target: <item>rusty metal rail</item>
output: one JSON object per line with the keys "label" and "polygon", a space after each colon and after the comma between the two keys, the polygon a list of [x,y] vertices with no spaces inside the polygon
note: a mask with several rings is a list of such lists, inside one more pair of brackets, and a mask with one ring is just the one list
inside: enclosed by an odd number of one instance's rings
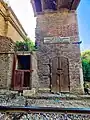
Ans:
{"label": "rusty metal rail", "polygon": [[31,107],[16,107],[4,106],[0,106],[0,112],[56,112],[69,113],[79,113],[84,114],[82,113],[86,114],[90,114],[90,108],[64,108],[50,107],[35,107],[37,106],[33,107],[35,106]]}
{"label": "rusty metal rail", "polygon": [[61,120],[68,120],[68,118],[71,118],[71,120],[76,120],[77,118],[82,119],[83,117],[83,120],[90,120],[90,108],[63,108],[47,107],[14,107],[4,106],[0,106],[0,111],[1,115],[0,120],[5,120],[7,118],[10,120],[23,120],[23,118],[24,116],[26,120],[38,120],[36,119],[48,120],[55,118],[56,120],[55,116],[57,117],[58,115],[58,119]]}

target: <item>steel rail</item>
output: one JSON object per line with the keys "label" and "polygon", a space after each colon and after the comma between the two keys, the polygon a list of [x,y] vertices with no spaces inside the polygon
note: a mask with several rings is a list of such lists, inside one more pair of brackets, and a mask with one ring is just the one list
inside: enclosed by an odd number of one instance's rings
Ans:
{"label": "steel rail", "polygon": [[8,113],[7,112],[9,113],[10,111],[10,113],[15,112],[28,112],[26,113],[31,112],[31,113],[34,112],[32,113],[36,112],[34,113],[47,112],[55,112],[68,113],[77,113],[86,114],[90,114],[90,108],[65,108],[51,107],[33,107],[35,106],[31,107],[32,106],[28,107],[16,107],[4,106],[0,106],[0,111],[1,113],[4,112]]}

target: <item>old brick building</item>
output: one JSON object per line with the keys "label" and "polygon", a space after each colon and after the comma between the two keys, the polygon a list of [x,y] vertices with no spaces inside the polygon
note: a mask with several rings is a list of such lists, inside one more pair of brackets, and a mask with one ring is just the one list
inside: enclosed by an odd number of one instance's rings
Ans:
{"label": "old brick building", "polygon": [[[2,0],[0,0],[0,89],[7,89],[20,90],[31,89],[32,87],[36,88],[35,87],[38,81],[37,75],[37,69],[36,65],[37,61],[35,53],[31,54],[31,52],[30,51],[24,52],[24,51],[19,52],[14,50],[15,42],[18,41],[25,41],[27,35],[23,28],[18,19],[14,13],[11,7],[7,7],[9,6]],[[31,70],[35,70],[33,72],[33,74]],[[32,65],[31,63],[32,60]],[[36,80],[37,78],[37,81],[34,80]],[[36,84],[33,83],[35,82]],[[31,80],[32,78],[32,82]]]}
{"label": "old brick building", "polygon": [[26,33],[20,23],[13,11],[11,7],[7,7],[9,6],[2,0],[0,0],[0,88],[10,88],[11,86],[12,73],[13,65],[14,48],[15,42],[18,41],[24,41],[27,34]]}
{"label": "old brick building", "polygon": [[77,14],[76,10],[80,1],[81,0],[31,0],[31,1],[36,18],[37,16],[36,35],[36,44],[37,42],[39,48],[38,49],[37,55],[38,61],[38,69],[39,81],[39,85],[42,90],[45,88],[49,88],[51,92],[72,92],[81,93],[83,92],[83,88],[82,69],[80,57],[80,48],[77,42],[79,42],[79,36],[77,18]]}
{"label": "old brick building", "polygon": [[[80,57],[80,46],[76,43],[79,43],[79,36],[77,19],[77,15],[76,10],[80,1],[81,0],[32,0],[32,5],[34,9],[35,16],[37,17],[37,24],[35,32],[36,34],[36,42],[38,46],[37,56],[34,54],[36,53],[32,54],[29,52],[19,52],[15,53],[14,48],[14,43],[19,40],[19,41],[23,41],[25,38],[26,34],[20,23],[10,7],[9,7],[1,0],[0,3],[0,25],[1,23],[0,32],[0,84],[0,88],[12,88],[15,90],[25,90],[35,88],[42,90],[49,90],[54,93],[59,92],[68,92],[83,93],[83,84],[82,69]],[[30,91],[26,91],[25,94],[29,92],[30,95]],[[32,74],[31,70],[33,70]],[[38,71],[38,76],[37,74]],[[38,78],[39,75],[39,80]]]}

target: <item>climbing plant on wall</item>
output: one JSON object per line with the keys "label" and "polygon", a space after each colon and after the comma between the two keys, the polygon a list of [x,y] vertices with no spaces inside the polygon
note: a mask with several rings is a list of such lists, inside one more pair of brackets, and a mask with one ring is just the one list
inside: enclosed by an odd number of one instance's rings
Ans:
{"label": "climbing plant on wall", "polygon": [[22,42],[23,41],[17,41],[15,47],[15,51],[35,51],[36,49],[34,42],[31,42],[33,41],[29,39],[31,38],[26,38],[26,40]]}

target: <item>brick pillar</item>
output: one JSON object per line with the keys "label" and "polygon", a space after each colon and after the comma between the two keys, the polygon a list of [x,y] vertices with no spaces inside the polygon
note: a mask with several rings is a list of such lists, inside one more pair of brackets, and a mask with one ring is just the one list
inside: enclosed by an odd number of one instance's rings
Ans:
{"label": "brick pillar", "polygon": [[[78,42],[79,40],[78,27],[77,20],[77,16],[76,11],[70,11],[69,13],[67,9],[61,9],[60,11],[54,12],[48,12],[48,11],[41,15],[37,15],[37,19],[36,34],[36,40],[39,44],[39,49],[37,53],[38,65],[38,70],[40,87],[43,88],[49,88],[50,84],[50,80],[48,76],[49,72],[49,70],[48,65],[44,65],[49,63],[49,58],[57,57],[57,55],[56,50],[57,50],[59,55],[68,58],[69,62],[69,69],[70,87],[70,92],[81,93],[79,94],[83,93],[82,80],[81,82],[80,74],[81,66],[80,53],[80,49],[79,45],[75,44],[71,44],[74,42]],[[51,43],[45,44],[44,42],[44,38],[47,37],[51,37],[49,36],[54,37],[69,37],[70,39],[70,43],[68,44],[60,44],[62,43],[54,44],[49,44]],[[61,55],[59,54],[60,52],[61,54]]]}

